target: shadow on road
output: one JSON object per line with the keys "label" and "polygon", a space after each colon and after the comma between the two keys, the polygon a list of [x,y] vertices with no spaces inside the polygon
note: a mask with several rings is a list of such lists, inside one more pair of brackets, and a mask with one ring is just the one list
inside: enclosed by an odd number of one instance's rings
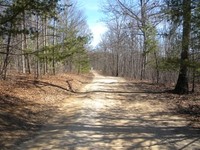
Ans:
{"label": "shadow on road", "polygon": [[[90,117],[87,115],[76,114],[73,116],[64,116],[60,121],[53,124],[49,124],[48,128],[45,128],[39,136],[33,143],[35,143],[34,146],[27,143],[26,149],[37,148],[62,149],[68,148],[71,149],[95,149],[126,149],[130,150],[135,149],[152,148],[163,149],[180,149],[190,149],[192,145],[197,148],[196,142],[199,143],[200,137],[200,130],[198,129],[182,126],[174,126],[174,124],[183,121],[179,119],[169,119],[171,118],[160,120],[154,118],[160,118],[161,114],[159,113],[155,113],[147,115],[145,114],[138,114],[135,116],[130,116],[126,114],[122,115],[120,110],[111,110],[109,114],[99,114],[95,118],[93,115],[93,120],[95,123],[91,122],[85,123]],[[69,123],[73,120],[76,120],[78,115],[87,120],[81,120],[74,123]],[[173,122],[172,125],[167,123]],[[162,114],[163,116],[166,114]]]}
{"label": "shadow on road", "polygon": [[[11,149],[12,146],[13,148],[14,143],[18,143],[24,141],[28,139],[27,135],[32,135],[41,128],[43,120],[47,115],[46,116],[43,114],[50,114],[48,113],[53,111],[51,110],[56,108],[52,108],[38,109],[46,106],[44,106],[44,105],[32,102],[29,101],[24,99],[20,99],[19,97],[15,97],[7,94],[1,94],[0,97],[0,147],[4,149]],[[29,108],[33,108],[35,107],[39,110],[35,111]]]}
{"label": "shadow on road", "polygon": [[92,150],[96,149],[100,150],[121,149],[131,150],[134,149],[171,149],[175,150],[190,149],[197,150],[200,146],[200,129],[187,126],[187,122],[184,118],[177,116],[177,114],[166,109],[160,101],[156,100],[152,102],[154,95],[158,95],[156,91],[143,91],[138,87],[137,83],[129,83],[124,81],[120,82],[118,78],[106,78],[101,76],[96,78],[84,91],[79,92],[75,95],[75,99],[68,103],[60,113],[55,118],[52,122],[40,132],[36,138],[23,144],[19,149],[30,149],[34,148],[39,150],[43,148],[48,149],[72,149],[70,150],[85,149]]}

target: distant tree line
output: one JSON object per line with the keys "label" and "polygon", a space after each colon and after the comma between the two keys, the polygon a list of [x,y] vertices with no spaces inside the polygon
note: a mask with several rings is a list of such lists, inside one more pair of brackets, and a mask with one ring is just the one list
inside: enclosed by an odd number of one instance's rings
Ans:
{"label": "distant tree line", "polygon": [[[196,0],[138,0],[134,1],[128,0],[114,0],[112,1],[106,0],[102,6],[102,10],[106,16],[103,21],[107,24],[108,30],[102,38],[101,42],[95,51],[91,52],[91,62],[94,68],[102,71],[104,74],[144,80],[151,80],[157,83],[177,83],[173,92],[180,94],[184,94],[195,90],[195,83],[199,82],[200,76],[200,1]],[[188,88],[191,82],[192,87]]]}
{"label": "distant tree line", "polygon": [[0,0],[0,78],[5,79],[10,72],[16,72],[30,74],[35,74],[35,77],[39,77],[44,74],[56,74],[56,72],[71,71],[81,72],[89,70],[89,60],[87,52],[87,45],[90,40],[90,32],[87,25],[86,20],[82,12],[78,7],[76,2],[72,0],[58,1],[60,0]]}

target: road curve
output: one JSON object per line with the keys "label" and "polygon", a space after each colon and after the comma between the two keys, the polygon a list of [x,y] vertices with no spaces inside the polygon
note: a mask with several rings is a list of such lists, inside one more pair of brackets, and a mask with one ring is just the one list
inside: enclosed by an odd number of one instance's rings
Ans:
{"label": "road curve", "polygon": [[134,83],[129,83],[121,78],[102,76],[95,72],[94,73],[95,77],[91,83],[87,85],[78,93],[73,98],[68,99],[58,115],[48,123],[48,125],[41,130],[36,137],[21,144],[17,149],[24,150],[58,150],[62,149],[77,150],[116,150],[120,149],[127,150],[137,149],[141,150],[150,149],[161,150],[159,149],[172,150],[192,149],[196,150],[200,148],[200,130],[198,129],[188,127],[186,120],[168,111],[163,103],[149,98],[149,93],[142,92],[136,87]]}

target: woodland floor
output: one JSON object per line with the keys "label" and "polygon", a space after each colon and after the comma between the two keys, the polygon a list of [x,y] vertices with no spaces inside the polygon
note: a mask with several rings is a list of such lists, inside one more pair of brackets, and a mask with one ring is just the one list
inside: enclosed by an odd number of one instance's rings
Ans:
{"label": "woodland floor", "polygon": [[75,149],[168,149],[199,149],[200,145],[200,90],[193,94],[182,96],[168,93],[170,86],[152,84],[147,82],[131,81],[127,81],[121,78],[101,76],[94,71],[94,80],[90,83],[91,76],[80,76],[72,74],[53,76],[47,76],[40,80],[35,80],[30,76],[22,76],[10,77],[9,81],[1,81],[0,88],[0,147],[4,149]]}
{"label": "woodland floor", "polygon": [[0,149],[15,149],[15,146],[25,141],[34,137],[35,133],[47,124],[48,120],[54,116],[56,116],[56,114],[62,106],[64,102],[72,96],[74,92],[81,88],[85,84],[92,80],[92,75],[61,74],[54,76],[45,76],[41,79],[37,80],[31,75],[20,75],[16,74],[16,75],[9,76],[7,81],[0,81]]}

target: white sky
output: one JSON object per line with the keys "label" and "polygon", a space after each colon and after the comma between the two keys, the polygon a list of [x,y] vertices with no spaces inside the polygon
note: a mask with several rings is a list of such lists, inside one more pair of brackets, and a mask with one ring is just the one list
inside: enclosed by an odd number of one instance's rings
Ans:
{"label": "white sky", "polygon": [[99,43],[101,39],[101,35],[107,31],[107,29],[105,25],[101,22],[100,23],[100,19],[102,19],[103,14],[100,10],[100,2],[102,2],[102,0],[78,0],[78,2],[82,7],[84,11],[87,18],[87,22],[91,31],[92,31],[93,36],[93,40],[91,44],[94,47]]}

